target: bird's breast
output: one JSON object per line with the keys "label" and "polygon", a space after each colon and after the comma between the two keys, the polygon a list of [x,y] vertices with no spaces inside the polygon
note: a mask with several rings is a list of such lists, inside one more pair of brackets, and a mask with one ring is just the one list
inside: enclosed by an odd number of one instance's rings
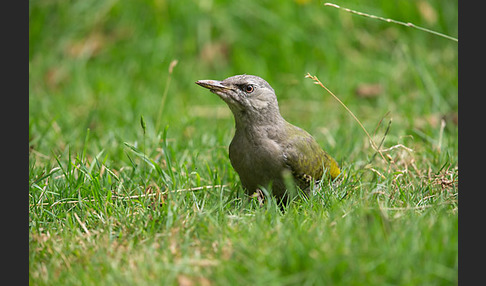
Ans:
{"label": "bird's breast", "polygon": [[272,181],[279,179],[285,167],[282,148],[273,140],[265,136],[256,136],[250,137],[240,133],[236,132],[235,136],[232,141],[229,148],[229,155],[232,166],[239,175],[242,182],[245,187],[250,189],[258,187],[258,185],[265,185]]}

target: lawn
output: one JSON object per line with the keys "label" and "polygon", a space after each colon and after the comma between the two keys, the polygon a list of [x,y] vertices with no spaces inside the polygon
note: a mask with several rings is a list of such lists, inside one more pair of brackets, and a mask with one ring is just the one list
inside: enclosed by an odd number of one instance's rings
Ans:
{"label": "lawn", "polygon": [[[29,283],[33,285],[408,285],[457,285],[458,279],[458,42],[418,29],[354,14],[310,0],[280,1],[48,1],[29,1]],[[215,95],[194,84],[198,79],[223,79],[244,72],[264,77],[276,91],[283,118],[311,133],[322,147],[338,161],[344,173],[336,182],[325,182],[312,196],[297,198],[283,211],[270,199],[261,207],[256,199],[247,198],[228,157],[228,146],[234,133],[234,120],[228,106]],[[335,1],[339,6],[419,26],[456,38],[458,34],[458,1],[375,0],[371,1]],[[308,73],[319,78],[357,117],[378,147],[374,148],[367,135],[346,109],[324,89],[304,76]]]}

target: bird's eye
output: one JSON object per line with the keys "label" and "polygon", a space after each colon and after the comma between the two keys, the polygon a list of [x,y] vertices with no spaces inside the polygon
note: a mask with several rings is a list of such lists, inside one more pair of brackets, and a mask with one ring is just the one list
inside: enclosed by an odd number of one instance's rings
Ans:
{"label": "bird's eye", "polygon": [[245,86],[245,91],[248,93],[250,93],[254,91],[254,86],[250,84]]}

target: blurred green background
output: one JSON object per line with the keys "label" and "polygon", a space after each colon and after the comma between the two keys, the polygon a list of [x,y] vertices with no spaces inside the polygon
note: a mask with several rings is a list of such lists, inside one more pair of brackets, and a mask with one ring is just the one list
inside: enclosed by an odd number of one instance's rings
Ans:
{"label": "blurred green background", "polygon": [[[163,1],[29,1],[29,136],[31,149],[47,156],[63,151],[68,146],[76,152],[82,147],[87,128],[90,128],[91,150],[95,154],[104,148],[107,153],[118,154],[124,147],[119,143],[141,141],[140,116],[144,116],[149,133],[159,133],[168,123],[171,136],[183,140],[212,133],[225,139],[220,143],[228,143],[232,135],[233,122],[229,110],[221,100],[193,83],[200,79],[222,79],[237,74],[254,74],[265,78],[276,90],[283,115],[289,121],[309,130],[340,159],[358,159],[360,151],[352,141],[366,141],[363,133],[349,115],[331,96],[304,77],[307,72],[315,75],[351,109],[371,132],[387,112],[393,122],[389,138],[411,135],[421,140],[434,140],[442,118],[447,121],[446,135],[453,135],[452,144],[457,136],[457,43],[422,31],[355,15],[323,5],[324,1]],[[457,37],[457,1],[382,1],[334,1],[344,7],[413,24]],[[159,130],[154,130],[165,87],[168,91]],[[168,88],[169,64],[177,59]],[[371,86],[370,95],[359,91]]]}
{"label": "blurred green background", "polygon": [[[29,280],[31,284],[232,285],[236,284],[257,285],[320,284],[345,285],[457,285],[457,239],[458,51],[457,42],[409,27],[359,16],[311,0],[201,1],[30,0],[29,5]],[[263,207],[241,195],[241,184],[228,159],[228,146],[234,132],[234,121],[228,107],[217,96],[193,83],[202,79],[221,79],[243,73],[261,76],[275,88],[283,118],[309,132],[339,162],[344,174],[341,184],[324,186],[320,194],[292,204],[283,215],[270,202]],[[446,0],[354,0],[332,2],[351,9],[420,26],[458,38],[458,2]],[[329,93],[304,77],[308,73],[316,76],[358,116],[377,144],[383,139],[384,161],[370,146],[368,138],[351,116]],[[212,187],[202,191],[182,192],[178,190],[204,186]],[[148,197],[161,190],[166,196]],[[141,128],[141,117],[146,123],[146,131]]]}

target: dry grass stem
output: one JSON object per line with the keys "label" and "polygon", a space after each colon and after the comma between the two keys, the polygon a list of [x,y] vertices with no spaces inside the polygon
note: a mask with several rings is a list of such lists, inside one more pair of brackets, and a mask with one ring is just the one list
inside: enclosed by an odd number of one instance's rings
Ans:
{"label": "dry grass stem", "polygon": [[395,145],[385,149],[381,149],[382,152],[387,152],[397,148],[402,148],[409,152],[413,152],[413,149],[407,147],[401,144],[397,144]]}
{"label": "dry grass stem", "polygon": [[347,106],[331,91],[325,86],[321,83],[321,81],[316,77],[318,76],[313,76],[309,73],[307,73],[306,78],[309,78],[313,80],[315,84],[319,85],[323,88],[337,100],[348,112],[355,120],[360,126],[367,136],[373,149],[378,152],[384,161],[387,162],[382,152],[378,147],[374,141],[372,139],[370,135],[366,129],[361,122]]}
{"label": "dry grass stem", "polygon": [[157,117],[156,126],[155,130],[158,131],[159,129],[162,113],[165,106],[165,102],[167,97],[169,86],[170,86],[171,78],[173,71],[179,60],[173,59],[169,65],[168,72],[169,73],[167,78],[166,83],[162,97]]}
{"label": "dry grass stem", "polygon": [[441,119],[441,124],[439,134],[439,136],[437,150],[439,153],[441,152],[442,142],[443,137],[444,129],[446,125],[446,123],[444,119]]}
{"label": "dry grass stem", "polygon": [[85,232],[88,236],[92,236],[91,235],[85,224],[82,222],[76,212],[74,212],[74,216]]}
{"label": "dry grass stem", "polygon": [[[452,201],[451,201],[439,203],[432,205],[413,206],[409,207],[380,207],[381,210],[392,211],[399,211],[418,210],[422,210],[433,207],[437,207],[439,205],[448,205],[452,203],[456,203],[458,202],[454,200]],[[374,208],[368,208],[366,209],[372,210],[376,209]]]}
{"label": "dry grass stem", "polygon": [[353,10],[348,8],[340,7],[339,5],[331,3],[326,3],[323,5],[332,7],[343,10],[347,12],[361,16],[367,17],[369,18],[381,20],[389,23],[393,23],[398,24],[403,26],[415,28],[422,31],[436,35],[453,41],[458,42],[458,39],[451,36],[447,35],[422,27],[416,25],[412,23],[408,22],[407,23],[391,19],[373,15]]}
{"label": "dry grass stem", "polygon": [[[163,192],[159,192],[139,195],[125,196],[113,195],[112,197],[113,199],[124,200],[137,199],[147,197],[154,197],[154,196],[167,194],[171,191],[167,191]],[[50,205],[52,207],[59,204],[74,204],[82,202],[94,202],[97,200],[95,199],[87,199],[85,200],[80,200],[58,201],[51,204],[49,203],[40,203],[31,205],[28,207],[39,206],[48,206]],[[207,189],[220,188],[230,186],[226,184],[224,185],[213,185],[197,187],[186,189],[181,189],[173,191],[172,192],[176,193],[194,191],[204,190]]]}

